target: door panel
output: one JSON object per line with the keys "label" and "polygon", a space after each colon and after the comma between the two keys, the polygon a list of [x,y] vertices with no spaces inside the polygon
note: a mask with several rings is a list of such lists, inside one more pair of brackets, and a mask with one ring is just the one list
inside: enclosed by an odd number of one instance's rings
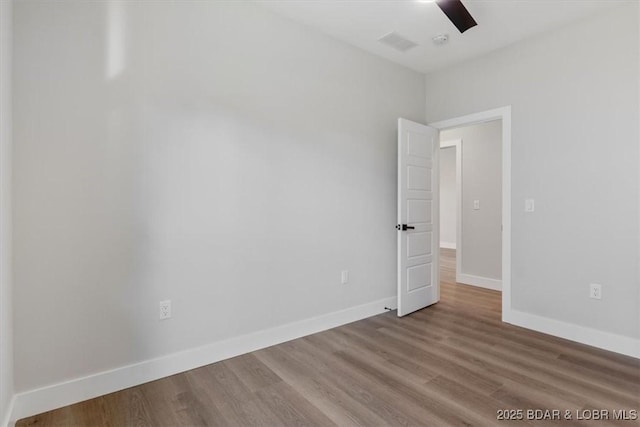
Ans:
{"label": "door panel", "polygon": [[430,168],[412,165],[407,167],[407,185],[408,189],[413,190],[417,190],[430,191],[431,189],[432,172]]}
{"label": "door panel", "polygon": [[409,233],[407,236],[407,258],[413,258],[418,256],[431,255],[431,240],[430,233]]}
{"label": "door panel", "polygon": [[427,223],[431,222],[431,217],[432,209],[430,200],[407,200],[407,221],[410,223],[415,223],[422,222]]}
{"label": "door panel", "polygon": [[431,285],[431,265],[427,264],[424,264],[412,267],[407,269],[407,291],[413,291]]}
{"label": "door panel", "polygon": [[[438,174],[437,151],[438,131],[427,126],[399,118],[398,132],[398,316],[403,316],[439,301],[438,249]],[[403,230],[402,224],[408,225],[407,229]]]}

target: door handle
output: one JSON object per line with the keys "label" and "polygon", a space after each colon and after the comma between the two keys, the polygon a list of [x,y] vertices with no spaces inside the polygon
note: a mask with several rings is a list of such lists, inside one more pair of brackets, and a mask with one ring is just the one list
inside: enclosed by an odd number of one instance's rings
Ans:
{"label": "door handle", "polygon": [[400,224],[396,226],[397,231],[398,230],[406,231],[408,230],[412,230],[416,228],[413,226],[409,226],[406,224]]}

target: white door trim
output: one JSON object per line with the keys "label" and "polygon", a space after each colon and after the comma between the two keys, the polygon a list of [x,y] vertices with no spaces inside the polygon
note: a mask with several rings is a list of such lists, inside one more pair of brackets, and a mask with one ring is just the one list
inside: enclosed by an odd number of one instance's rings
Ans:
{"label": "white door trim", "polygon": [[511,106],[503,107],[428,124],[441,131],[446,129],[482,123],[495,120],[502,119],[502,238],[502,321],[509,317],[511,313]]}
{"label": "white door trim", "polygon": [[440,143],[440,148],[455,147],[456,151],[456,282],[461,282],[460,278],[462,274],[462,231],[462,214],[461,210],[462,202],[462,139],[452,139],[454,140],[442,141]]}

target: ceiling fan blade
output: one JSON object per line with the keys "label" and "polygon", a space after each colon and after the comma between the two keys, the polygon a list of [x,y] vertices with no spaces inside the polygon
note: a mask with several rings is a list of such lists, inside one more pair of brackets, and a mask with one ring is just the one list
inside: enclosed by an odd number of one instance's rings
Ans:
{"label": "ceiling fan blade", "polygon": [[436,3],[444,13],[458,29],[462,33],[471,28],[477,25],[477,23],[460,0],[436,0]]}

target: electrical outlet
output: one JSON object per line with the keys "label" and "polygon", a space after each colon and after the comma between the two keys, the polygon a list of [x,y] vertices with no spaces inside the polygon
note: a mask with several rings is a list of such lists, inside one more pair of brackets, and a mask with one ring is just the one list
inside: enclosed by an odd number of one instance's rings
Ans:
{"label": "electrical outlet", "polygon": [[349,271],[347,270],[343,270],[341,273],[341,284],[347,284],[349,281]]}
{"label": "electrical outlet", "polygon": [[473,209],[475,210],[479,210],[480,208],[480,200],[473,200]]}
{"label": "electrical outlet", "polygon": [[589,297],[593,299],[598,299],[599,301],[602,297],[602,292],[601,285],[599,284],[590,284],[590,290]]}
{"label": "electrical outlet", "polygon": [[171,300],[163,300],[165,301],[160,301],[159,306],[159,316],[160,320],[163,320],[171,318]]}

